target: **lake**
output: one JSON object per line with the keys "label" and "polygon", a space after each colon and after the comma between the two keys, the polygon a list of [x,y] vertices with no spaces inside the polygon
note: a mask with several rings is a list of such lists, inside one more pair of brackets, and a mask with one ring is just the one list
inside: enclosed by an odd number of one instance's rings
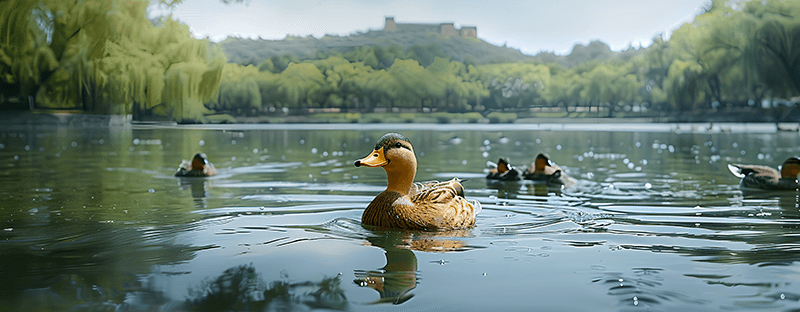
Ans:
{"label": "lake", "polygon": [[[458,311],[469,310],[618,311],[800,310],[800,192],[742,193],[727,163],[762,164],[777,167],[788,157],[800,154],[800,134],[776,130],[775,124],[565,124],[509,125],[477,124],[218,125],[212,126],[111,123],[105,117],[26,116],[1,118],[0,131],[0,306],[15,311],[192,311],[237,310]],[[386,132],[399,132],[410,138],[419,159],[417,181],[463,178],[467,198],[479,200],[483,207],[473,229],[444,232],[414,232],[373,229],[359,224],[362,210],[386,186],[386,174],[379,168],[354,168],[353,161],[370,153],[378,138]],[[561,191],[526,182],[497,182],[484,179],[487,162],[506,156],[517,166],[529,165],[538,153],[546,153],[579,183]],[[197,152],[205,152],[219,173],[210,179],[173,177],[180,160],[189,159]]]}

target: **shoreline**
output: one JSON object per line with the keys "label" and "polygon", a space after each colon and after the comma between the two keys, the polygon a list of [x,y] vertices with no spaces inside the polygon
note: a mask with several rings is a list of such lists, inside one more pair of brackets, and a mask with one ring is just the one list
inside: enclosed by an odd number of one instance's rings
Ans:
{"label": "shoreline", "polygon": [[690,133],[791,133],[800,131],[800,123],[796,122],[777,123],[769,122],[654,122],[652,118],[531,118],[519,119],[509,123],[421,122],[340,123],[322,122],[260,123],[185,124],[179,124],[173,121],[133,121],[130,115],[103,115],[78,112],[29,112],[0,112],[0,121],[4,128],[19,126],[44,125],[86,127],[131,127],[135,129],[165,128],[184,129],[233,130],[404,130],[427,129],[435,131],[463,131],[468,130],[491,131],[592,131],[615,132],[659,132]]}

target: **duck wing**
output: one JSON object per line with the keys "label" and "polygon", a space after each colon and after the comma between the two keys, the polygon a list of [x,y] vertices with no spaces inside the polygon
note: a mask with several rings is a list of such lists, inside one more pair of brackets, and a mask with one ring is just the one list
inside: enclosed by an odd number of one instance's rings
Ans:
{"label": "duck wing", "polygon": [[455,178],[448,181],[441,182],[435,181],[420,183],[415,183],[415,187],[409,196],[413,204],[418,207],[420,212],[434,228],[443,229],[465,228],[474,225],[475,216],[481,209],[480,203],[476,201],[468,201],[464,196],[464,189],[459,180]]}
{"label": "duck wing", "polygon": [[740,186],[745,188],[760,189],[774,189],[778,186],[780,179],[780,175],[777,170],[767,166],[753,165],[728,164],[729,171],[735,176],[741,179]]}

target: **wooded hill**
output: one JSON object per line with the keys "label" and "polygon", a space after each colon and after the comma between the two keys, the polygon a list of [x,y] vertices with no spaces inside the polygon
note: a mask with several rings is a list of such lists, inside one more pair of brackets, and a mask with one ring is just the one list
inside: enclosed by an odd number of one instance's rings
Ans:
{"label": "wooded hill", "polygon": [[392,31],[372,30],[365,33],[356,33],[346,37],[328,36],[318,39],[312,36],[303,37],[289,36],[281,40],[250,39],[244,38],[228,38],[220,43],[229,62],[245,65],[257,65],[268,59],[275,60],[299,60],[322,59],[332,55],[343,54],[365,47],[375,48],[379,62],[372,68],[385,69],[390,67],[395,58],[418,60],[423,67],[432,64],[436,56],[471,65],[525,62],[556,63],[566,67],[571,67],[590,61],[606,61],[615,59],[628,60],[632,57],[644,53],[645,49],[630,48],[621,52],[613,52],[608,45],[599,41],[594,41],[586,45],[576,44],[569,55],[557,55],[552,52],[540,52],[534,56],[521,53],[520,50],[504,46],[496,46],[480,39],[444,36],[417,28],[407,30]]}

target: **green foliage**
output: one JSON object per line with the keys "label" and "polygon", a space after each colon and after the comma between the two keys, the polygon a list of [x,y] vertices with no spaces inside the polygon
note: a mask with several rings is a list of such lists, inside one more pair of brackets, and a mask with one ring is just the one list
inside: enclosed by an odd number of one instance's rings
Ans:
{"label": "green foliage", "polygon": [[390,34],[375,31],[343,38],[288,37],[268,44],[283,46],[264,52],[253,48],[267,44],[263,41],[228,39],[222,44],[237,63],[228,63],[220,46],[192,38],[188,26],[165,17],[155,24],[147,18],[148,1],[98,0],[0,0],[0,81],[3,97],[35,98],[37,108],[80,108],[98,112],[132,114],[137,118],[161,116],[183,122],[209,122],[208,116],[219,111],[238,114],[286,113],[315,108],[338,108],[367,112],[375,109],[392,113],[405,111],[456,112],[476,111],[484,115],[501,110],[522,110],[532,107],[565,107],[568,113],[586,114],[577,107],[588,106],[590,114],[604,109],[609,116],[631,104],[644,102],[680,112],[759,102],[768,97],[790,98],[800,95],[800,1],[713,1],[702,14],[675,31],[669,40],[657,36],[649,48],[614,52],[600,41],[575,46],[569,55],[561,56],[545,52],[530,58],[506,48],[489,48],[484,41],[427,34],[413,30]]}
{"label": "green foliage", "polygon": [[202,105],[215,96],[219,88],[222,66],[226,61],[221,49],[209,47],[209,42],[192,38],[187,26],[170,19],[166,20],[163,26],[155,27],[147,17],[148,1],[97,0],[79,1],[37,1],[15,0],[0,2],[1,19],[0,33],[6,34],[0,40],[0,76],[7,90],[17,90],[20,97],[35,96],[37,107],[56,108],[80,108],[109,113],[162,114],[180,121],[202,122],[207,109]]}

